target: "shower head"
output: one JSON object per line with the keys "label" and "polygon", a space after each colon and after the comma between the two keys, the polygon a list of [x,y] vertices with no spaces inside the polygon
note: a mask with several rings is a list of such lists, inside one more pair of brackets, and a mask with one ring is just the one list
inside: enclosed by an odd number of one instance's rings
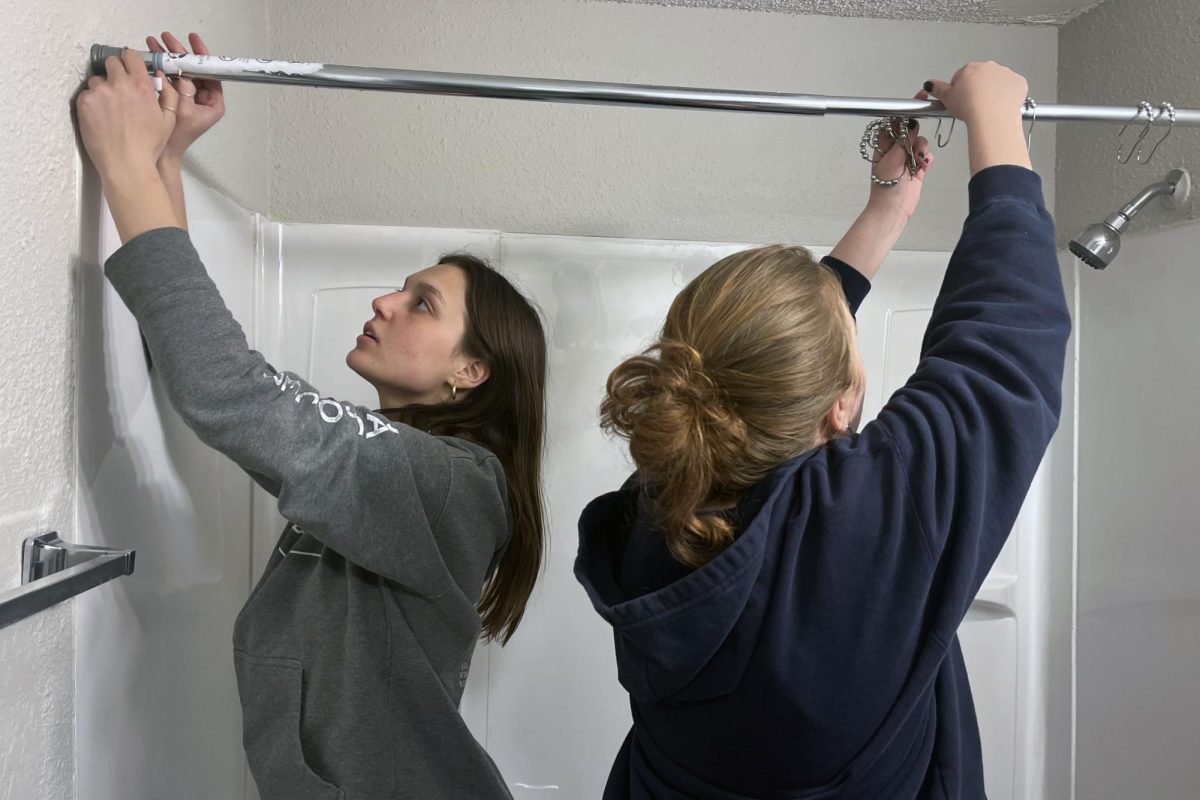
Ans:
{"label": "shower head", "polygon": [[[1104,269],[1114,260],[1120,249],[1120,228],[1128,219],[1118,214],[1113,214],[1102,222],[1089,225],[1074,239],[1069,242],[1069,251],[1093,269]],[[1117,218],[1116,225],[1109,221]]]}
{"label": "shower head", "polygon": [[1162,196],[1169,207],[1178,207],[1187,200],[1190,193],[1190,179],[1186,170],[1176,169],[1171,171],[1163,181],[1153,184],[1145,189],[1121,210],[1107,216],[1102,222],[1089,225],[1075,238],[1069,242],[1069,249],[1075,256],[1094,269],[1104,269],[1115,259],[1119,251],[1121,242],[1120,231],[1140,209],[1154,197]]}

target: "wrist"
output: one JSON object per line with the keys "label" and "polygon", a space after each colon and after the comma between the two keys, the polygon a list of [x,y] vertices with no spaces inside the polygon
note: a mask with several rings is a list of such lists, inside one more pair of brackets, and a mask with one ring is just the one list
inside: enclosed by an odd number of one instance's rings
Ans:
{"label": "wrist", "polygon": [[182,169],[183,153],[176,153],[164,151],[155,164],[159,174],[180,172]]}
{"label": "wrist", "polygon": [[102,186],[106,194],[110,192],[129,193],[163,183],[156,164],[139,161],[107,165],[104,169],[99,170]]}
{"label": "wrist", "polygon": [[132,165],[121,169],[110,169],[101,174],[102,188],[122,244],[149,230],[164,227],[181,227],[172,209],[170,197],[166,185],[152,163]]}
{"label": "wrist", "polygon": [[829,254],[853,267],[868,279],[872,279],[903,232],[908,220],[907,214],[891,205],[873,204],[868,205]]}
{"label": "wrist", "polygon": [[891,199],[874,196],[869,201],[859,217],[860,222],[871,226],[872,229],[887,234],[894,234],[897,238],[909,222],[910,216],[900,203]]}
{"label": "wrist", "polygon": [[1024,148],[1025,134],[1022,117],[1015,115],[1004,115],[980,116],[967,123],[969,142],[978,146],[982,145],[989,148],[996,147],[1004,147],[1018,143]]}
{"label": "wrist", "polygon": [[1007,164],[1032,168],[1021,118],[1016,115],[1011,118],[995,119],[985,122],[976,122],[974,129],[969,126],[968,137],[968,145],[971,176],[991,166]]}
{"label": "wrist", "polygon": [[969,130],[980,131],[995,129],[1004,129],[1014,127],[1021,127],[1023,122],[1023,113],[1019,107],[1010,111],[993,108],[986,108],[964,116],[962,120]]}

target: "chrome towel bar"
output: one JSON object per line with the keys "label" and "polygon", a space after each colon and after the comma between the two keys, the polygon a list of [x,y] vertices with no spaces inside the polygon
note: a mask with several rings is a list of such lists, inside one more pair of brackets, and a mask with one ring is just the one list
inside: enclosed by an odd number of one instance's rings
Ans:
{"label": "chrome towel bar", "polygon": [[21,588],[0,592],[0,628],[21,620],[71,597],[115,578],[133,573],[135,551],[65,543],[55,531],[26,538],[22,545]]}

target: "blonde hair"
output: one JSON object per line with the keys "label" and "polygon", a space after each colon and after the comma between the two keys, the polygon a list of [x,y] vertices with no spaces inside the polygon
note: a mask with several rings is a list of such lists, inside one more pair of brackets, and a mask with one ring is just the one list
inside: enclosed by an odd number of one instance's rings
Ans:
{"label": "blonde hair", "polygon": [[734,540],[734,523],[720,512],[732,508],[743,493],[784,462],[835,435],[825,419],[840,396],[862,380],[856,368],[854,324],[837,275],[801,247],[770,245],[736,253],[720,260],[688,284],[672,303],[659,340],[641,354],[625,360],[610,374],[601,408],[601,428],[627,439],[642,482],[654,502],[670,552],[682,563],[696,567],[716,556]]}

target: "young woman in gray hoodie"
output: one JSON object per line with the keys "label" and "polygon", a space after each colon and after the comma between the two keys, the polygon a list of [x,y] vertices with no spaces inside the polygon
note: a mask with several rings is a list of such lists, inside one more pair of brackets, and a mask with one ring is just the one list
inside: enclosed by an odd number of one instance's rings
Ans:
{"label": "young woman in gray hoodie", "polygon": [[[378,297],[346,363],[378,390],[380,409],[372,410],[326,397],[294,373],[277,370],[248,345],[189,240],[179,167],[183,151],[225,111],[219,82],[165,81],[158,99],[141,57],[128,51],[106,62],[106,77],[93,76],[76,102],[83,141],[97,169],[123,246],[105,263],[106,274],[137,319],[171,403],[202,440],[230,458],[275,497],[288,525],[235,625],[234,650],[248,761],[264,800],[376,800],[387,797],[486,798],[510,796],[500,773],[466,727],[458,709],[474,647],[481,634],[505,643],[517,628],[542,562],[544,532],[540,477],[543,437],[546,344],[538,313],[507,280],[471,256],[452,256],[409,276],[403,288]],[[171,52],[187,52],[181,42],[164,33]],[[194,33],[190,41],[198,54],[208,51]]]}

